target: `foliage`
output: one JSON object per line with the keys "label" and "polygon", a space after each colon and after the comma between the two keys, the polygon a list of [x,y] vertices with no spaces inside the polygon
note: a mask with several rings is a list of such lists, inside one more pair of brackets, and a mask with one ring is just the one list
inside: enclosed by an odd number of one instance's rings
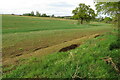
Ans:
{"label": "foliage", "polygon": [[50,17],[55,17],[54,14]]}
{"label": "foliage", "polygon": [[104,18],[102,17],[97,18],[93,19],[98,22],[103,22],[104,20]]}
{"label": "foliage", "polygon": [[34,16],[34,12],[33,11],[30,13],[24,13],[23,16]]}
{"label": "foliage", "polygon": [[47,17],[47,15],[46,14],[42,14],[41,17]]}
{"label": "foliage", "polygon": [[[45,13],[41,15],[37,10],[36,12],[36,16],[33,11],[30,13],[26,13],[22,15],[26,16],[30,16],[43,17],[51,17],[49,15],[45,14]],[[51,16],[54,17],[54,15]]]}
{"label": "foliage", "polygon": [[[118,27],[118,40],[120,40],[120,36],[119,38],[120,32],[120,28],[119,24],[120,18],[120,1],[118,2],[100,2],[95,5],[97,10],[97,13],[100,14],[106,14],[111,16],[112,18],[113,16],[113,23],[116,24],[114,25]],[[120,46],[120,43],[119,44]]]}
{"label": "foliage", "polygon": [[105,17],[104,20],[107,24],[108,23],[112,22],[112,18],[108,17]]}
{"label": "foliage", "polygon": [[119,8],[120,2],[100,2],[95,5],[96,7],[97,13],[100,14],[105,14],[113,16],[117,16],[115,15],[119,14]]}
{"label": "foliage", "polygon": [[71,12],[74,14],[73,17],[74,19],[81,20],[81,24],[83,24],[83,20],[90,21],[90,20],[95,18],[95,13],[93,9],[92,8],[91,9],[89,5],[81,4],[80,3],[78,8],[77,6],[76,9]]}
{"label": "foliage", "polygon": [[32,16],[34,16],[34,12],[32,10],[31,15]]}
{"label": "foliage", "polygon": [[42,15],[37,11],[36,12],[36,16],[39,17]]}
{"label": "foliage", "polygon": [[[120,14],[119,14],[120,13],[119,5],[120,5],[120,1],[119,2],[100,2],[95,5],[96,6],[97,14],[106,14],[110,16],[113,18],[113,21],[115,24],[118,24],[118,22],[119,20],[118,19],[120,18]],[[119,18],[118,17],[119,17]]]}
{"label": "foliage", "polygon": [[31,16],[31,14],[30,13],[27,13],[23,14],[23,16]]}

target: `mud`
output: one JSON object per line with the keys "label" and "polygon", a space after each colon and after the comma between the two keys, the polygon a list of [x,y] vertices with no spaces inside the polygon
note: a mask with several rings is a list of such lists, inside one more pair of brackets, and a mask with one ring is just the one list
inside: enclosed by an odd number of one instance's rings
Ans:
{"label": "mud", "polygon": [[79,47],[79,44],[72,44],[72,45],[65,47],[59,50],[59,52],[67,52],[68,51],[76,48]]}
{"label": "mud", "polygon": [[23,54],[16,54],[16,56],[21,56]]}
{"label": "mud", "polygon": [[96,38],[100,36],[98,33],[97,36],[96,34],[94,38]]}
{"label": "mud", "polygon": [[44,46],[46,47],[42,47],[34,49],[33,52],[34,52],[41,49],[49,47],[50,46]]}

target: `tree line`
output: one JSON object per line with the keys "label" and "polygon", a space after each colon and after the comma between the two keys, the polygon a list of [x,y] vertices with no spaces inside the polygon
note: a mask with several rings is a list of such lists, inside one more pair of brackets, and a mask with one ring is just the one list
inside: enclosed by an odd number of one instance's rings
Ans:
{"label": "tree line", "polygon": [[[119,7],[118,7],[120,4],[120,2],[99,2],[95,4],[97,12],[95,15],[95,11],[89,6],[91,5],[85,5],[84,3],[80,3],[78,7],[75,8],[72,12],[73,16],[64,16],[60,17],[62,16],[57,16],[57,18],[74,19],[79,21],[77,22],[82,24],[86,22],[87,22],[87,23],[94,20],[100,22],[102,21],[107,23],[116,22],[118,21],[118,18],[117,17],[120,12],[119,11]],[[33,11],[30,13],[26,13],[22,15],[25,16],[29,16],[44,17],[56,17],[53,15],[42,14],[37,11],[36,10],[36,14],[35,15]],[[99,15],[101,14],[106,14],[110,16],[108,17],[104,17],[106,18],[101,17],[97,18],[98,14]]]}
{"label": "tree line", "polygon": [[37,11],[36,10],[36,15],[33,10],[31,13],[24,13],[23,16],[30,16],[43,17],[54,17],[54,13],[53,15],[47,15],[46,13],[42,14]]}

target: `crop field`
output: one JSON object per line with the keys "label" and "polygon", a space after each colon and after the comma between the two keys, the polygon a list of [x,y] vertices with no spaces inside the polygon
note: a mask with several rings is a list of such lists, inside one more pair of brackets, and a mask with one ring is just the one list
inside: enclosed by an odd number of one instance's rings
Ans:
{"label": "crop field", "polygon": [[3,50],[3,57],[5,57],[9,56],[14,57],[18,54],[26,54],[35,51],[36,49],[40,49],[55,45],[62,43],[66,41],[75,40],[73,39],[79,38],[84,36],[93,34],[97,33],[101,33],[106,32],[112,30],[112,28],[108,26],[110,26],[110,24],[101,23],[97,23],[93,22],[94,23],[88,24],[79,25],[78,26],[77,21],[73,20],[69,20],[53,18],[45,18],[29,17],[19,16],[3,15]]}
{"label": "crop field", "polygon": [[[119,51],[120,53],[120,49],[116,49],[110,50],[110,45],[116,42],[116,37],[114,33],[107,33],[95,38],[93,38],[88,40],[77,48],[73,50],[66,52],[58,52],[51,54],[49,54],[40,58],[39,56],[37,57],[32,57],[26,60],[26,58],[22,58],[17,62],[21,62],[20,63],[18,66],[14,65],[4,68],[4,78],[108,78],[113,80],[114,79],[116,80],[120,78],[119,72],[120,66],[119,67],[120,61],[119,63],[120,58],[117,56],[120,56]],[[104,61],[107,59],[108,59],[108,61]]]}
{"label": "crop field", "polygon": [[[119,64],[120,63],[118,62],[119,58],[115,58],[115,56],[120,56],[119,54],[115,54],[119,52],[119,50],[109,50],[109,45],[116,41],[116,33],[114,29],[112,24],[108,24],[99,22],[92,22],[88,24],[76,24],[79,22],[76,20],[72,20],[55,18],[39,17],[18,16],[14,15],[3,15],[2,18],[2,25],[3,23],[2,32],[2,37],[3,63],[3,67],[4,65],[3,72],[3,77],[6,78],[42,78],[46,77],[49,78],[74,78],[78,77],[85,78],[91,77],[92,78],[96,77],[101,78],[112,77],[116,77],[118,78],[119,76],[114,68],[116,66],[112,66],[105,63],[103,57],[112,58],[115,64]],[[76,48],[77,49],[69,50],[70,46],[70,44],[72,48]]]}

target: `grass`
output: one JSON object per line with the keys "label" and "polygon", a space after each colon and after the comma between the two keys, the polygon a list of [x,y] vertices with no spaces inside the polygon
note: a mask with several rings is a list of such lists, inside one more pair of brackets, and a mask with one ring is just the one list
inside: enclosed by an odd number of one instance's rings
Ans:
{"label": "grass", "polygon": [[42,48],[59,44],[64,42],[65,41],[69,41],[78,38],[88,35],[94,34],[97,33],[101,33],[109,31],[110,31],[113,29],[109,26],[112,24],[98,23],[94,23],[94,22],[90,24],[77,25],[77,21],[73,20],[60,19],[52,18],[45,18],[39,17],[41,18],[36,17],[32,17],[18,16],[7,15],[3,15],[2,17],[3,23],[2,31],[3,35],[2,41],[3,39],[3,57],[15,57],[16,55],[17,54],[22,53],[20,54],[25,54],[33,52],[36,48]]}
{"label": "grass", "polygon": [[120,58],[117,56],[120,56],[118,53],[120,50],[120,49],[116,49],[110,50],[110,45],[115,42],[116,42],[117,37],[112,31],[110,34],[110,32],[95,38],[87,40],[84,44],[83,44],[79,47],[73,50],[66,52],[59,52],[52,54],[47,55],[40,58],[38,57],[34,57],[28,60],[26,64],[22,64],[16,67],[15,70],[12,70],[8,73],[4,74],[3,78],[110,78],[119,79],[120,77],[120,76],[116,71],[113,66],[109,63],[107,64],[102,58],[106,57],[110,57],[117,67],[119,67],[118,64],[120,64],[119,59],[120,61]]}
{"label": "grass", "polygon": [[107,24],[95,24],[81,25],[83,26],[77,25],[77,22],[73,20],[64,20],[63,18],[63,20],[51,18],[52,19],[48,18],[43,18],[29,17],[13,16],[7,15],[3,15],[3,34],[7,33],[11,33],[26,32],[37,31],[52,30],[71,29],[76,29],[87,28],[92,26],[92,27],[97,25],[98,26],[109,25]]}
{"label": "grass", "polygon": [[[110,49],[116,47],[110,46],[114,43],[116,43],[117,35],[116,37],[116,32],[111,32],[113,29],[110,24],[101,23],[95,22],[93,22],[90,24],[77,25],[77,21],[73,20],[59,19],[55,18],[31,17],[19,16],[7,15],[3,15],[3,32],[2,30],[3,36],[2,38],[3,42],[3,67],[4,65],[3,72],[3,78],[120,78],[120,74],[116,71],[115,67],[116,65],[118,70],[119,68],[120,60],[118,52],[120,52],[120,50],[117,45],[117,49]],[[85,40],[80,40],[85,42],[82,44],[77,48],[73,50],[71,50],[67,52],[58,52],[41,56],[40,55],[34,56],[35,55],[34,50],[38,48],[42,49],[35,52],[40,53],[41,50],[42,55],[46,52],[46,53],[55,52],[56,49],[62,48],[72,43],[77,43],[80,38],[85,36],[89,36],[93,34],[94,34],[104,34],[100,36],[96,38],[89,38]],[[103,58],[105,57],[110,57],[107,59],[111,58],[114,63],[114,67],[112,62],[107,63]],[[6,60],[8,60],[9,61],[7,62],[12,64],[5,64]],[[25,55],[25,58],[22,58],[21,55]],[[19,60],[16,55],[19,55],[20,54]],[[24,54],[27,54],[31,56],[27,56]],[[105,34],[102,33],[108,32]],[[13,63],[14,61],[16,64]]]}

